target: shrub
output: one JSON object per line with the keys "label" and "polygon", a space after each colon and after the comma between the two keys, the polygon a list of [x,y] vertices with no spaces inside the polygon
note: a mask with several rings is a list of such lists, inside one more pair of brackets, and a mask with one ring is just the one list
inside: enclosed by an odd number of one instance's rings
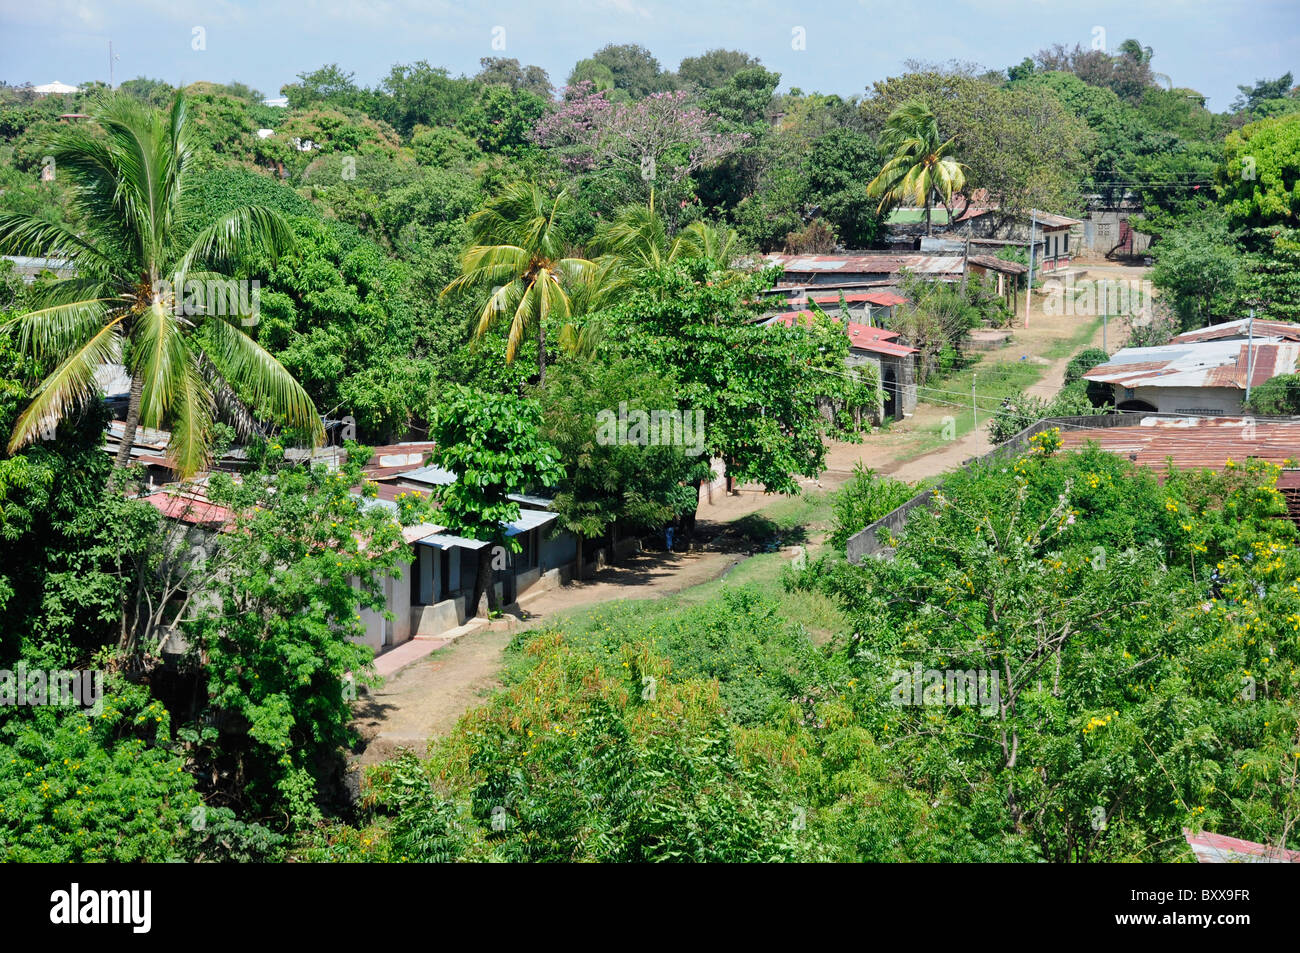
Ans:
{"label": "shrub", "polygon": [[1103,415],[1108,408],[1095,406],[1090,397],[1085,381],[1077,380],[1064,388],[1050,401],[1021,393],[1004,398],[1002,406],[995,413],[989,424],[990,437],[995,444],[1003,443],[1040,419],[1051,417]]}
{"label": "shrub", "polygon": [[1064,377],[1064,383],[1068,385],[1082,379],[1084,374],[1095,366],[1106,363],[1109,359],[1107,352],[1100,348],[1090,347],[1081,351],[1068,363]]}
{"label": "shrub", "polygon": [[833,528],[828,541],[839,550],[845,546],[849,537],[904,503],[914,495],[915,489],[909,484],[876,474],[873,469],[864,467],[860,463],[855,465],[854,476],[837,493],[833,501]]}
{"label": "shrub", "polygon": [[0,859],[23,862],[163,862],[180,856],[190,828],[191,812],[201,804],[191,776],[183,770],[184,760],[171,744],[169,715],[162,703],[150,700],[146,689],[137,686],[105,684],[102,710],[98,715],[54,707],[31,708],[8,716],[0,726]]}
{"label": "shrub", "polygon": [[1249,407],[1254,413],[1269,416],[1300,415],[1300,374],[1288,374],[1275,377],[1252,389]]}

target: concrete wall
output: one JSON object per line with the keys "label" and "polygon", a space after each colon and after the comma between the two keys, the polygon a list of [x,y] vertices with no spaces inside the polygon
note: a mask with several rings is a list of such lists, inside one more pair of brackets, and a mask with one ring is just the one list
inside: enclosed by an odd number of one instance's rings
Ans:
{"label": "concrete wall", "polygon": [[573,534],[565,532],[559,532],[541,540],[540,549],[540,567],[544,572],[572,562],[576,559],[577,541]]}
{"label": "concrete wall", "polygon": [[[366,608],[360,610],[364,633],[360,641],[377,651],[400,644],[410,639],[413,633],[410,615],[412,578],[414,574],[409,563],[404,567],[401,579],[386,576],[380,580],[388,609],[395,616],[391,621],[384,618],[383,613]],[[359,581],[353,580],[353,588],[359,589]]]}
{"label": "concrete wall", "polygon": [[1133,241],[1133,254],[1142,254],[1150,247],[1151,236],[1137,231],[1143,220],[1127,210],[1092,210],[1088,215],[1083,224],[1072,229],[1072,247],[1077,243],[1080,248],[1103,256],[1117,245],[1120,239],[1120,222],[1126,220],[1134,228]]}
{"label": "concrete wall", "polygon": [[1130,389],[1114,384],[1115,401],[1117,405],[1129,400],[1141,400],[1155,407],[1157,413],[1170,414],[1194,414],[1235,416],[1246,412],[1243,405],[1244,391],[1234,388],[1193,388],[1141,387]]}

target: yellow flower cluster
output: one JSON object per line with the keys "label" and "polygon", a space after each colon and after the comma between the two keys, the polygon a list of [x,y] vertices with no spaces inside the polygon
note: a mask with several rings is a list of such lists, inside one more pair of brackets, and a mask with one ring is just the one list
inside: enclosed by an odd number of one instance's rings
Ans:
{"label": "yellow flower cluster", "polygon": [[1114,711],[1103,718],[1092,717],[1082,731],[1084,735],[1088,734],[1097,729],[1107,726],[1113,719],[1118,717],[1118,711]]}

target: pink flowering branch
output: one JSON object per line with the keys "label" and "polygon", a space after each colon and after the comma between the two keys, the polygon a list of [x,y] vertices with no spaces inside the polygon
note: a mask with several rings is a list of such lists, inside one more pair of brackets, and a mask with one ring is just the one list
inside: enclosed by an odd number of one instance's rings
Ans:
{"label": "pink flowering branch", "polygon": [[611,103],[587,81],[567,89],[560,109],[540,121],[533,131],[533,140],[544,147],[560,149],[566,163],[573,169],[589,169],[602,162],[643,170],[650,169],[650,178],[658,178],[666,155],[683,147],[690,147],[684,162],[674,162],[666,172],[669,181],[676,182],[738,149],[748,136],[717,131],[718,116],[688,104],[688,94],[683,91],[657,93],[632,103]]}

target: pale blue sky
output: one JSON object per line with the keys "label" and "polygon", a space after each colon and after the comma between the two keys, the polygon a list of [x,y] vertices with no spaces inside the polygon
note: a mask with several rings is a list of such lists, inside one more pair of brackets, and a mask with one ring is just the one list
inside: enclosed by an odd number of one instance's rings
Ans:
{"label": "pale blue sky", "polygon": [[[1130,35],[1155,49],[1154,68],[1209,96],[1211,109],[1225,110],[1238,84],[1300,70],[1300,0],[1092,0],[1003,0],[787,2],[768,0],[525,0],[381,0],[372,3],[341,0],[265,0],[0,0],[0,80],[12,83],[108,79],[107,42],[114,40],[116,81],[144,74],[177,83],[239,79],[271,95],[302,71],[336,61],[366,85],[377,83],[394,63],[425,59],[456,74],[476,72],[481,56],[502,55],[543,66],[560,86],[573,63],[609,42],[636,42],[649,48],[666,68],[675,68],[680,59],[717,46],[744,50],[783,75],[783,87],[860,95],[874,80],[899,73],[905,60],[971,60],[999,70],[1053,43],[1089,45],[1099,26],[1110,50]],[[806,49],[791,48],[796,27],[804,29]],[[194,28],[203,28],[207,49],[194,50]],[[504,40],[505,50],[493,49],[494,27]]]}

